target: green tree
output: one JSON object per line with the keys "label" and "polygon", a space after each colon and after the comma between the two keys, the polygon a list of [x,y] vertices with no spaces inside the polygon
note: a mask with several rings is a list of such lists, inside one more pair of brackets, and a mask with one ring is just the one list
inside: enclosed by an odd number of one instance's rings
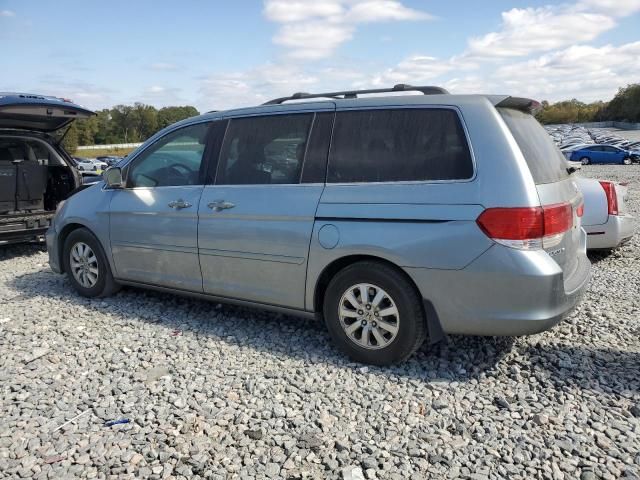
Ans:
{"label": "green tree", "polygon": [[640,122],[640,84],[632,84],[620,89],[613,99],[609,102],[598,101],[586,104],[575,99],[557,102],[552,104],[546,101],[542,101],[542,107],[535,117],[543,124],[562,123],[577,123],[612,120],[617,121]]}
{"label": "green tree", "polygon": [[636,122],[640,122],[640,84],[632,84],[620,89],[617,94],[609,103],[605,111],[609,120]]}
{"label": "green tree", "polygon": [[193,106],[179,106],[165,107],[159,110],[152,106],[141,103],[136,103],[132,106],[128,105],[117,105],[110,109],[104,109],[96,112],[96,115],[84,120],[80,120],[74,123],[74,131],[69,133],[73,138],[68,142],[75,142],[75,145],[99,145],[119,143],[132,143],[144,141],[161,129],[176,122],[200,114]]}
{"label": "green tree", "polygon": [[67,131],[62,142],[62,145],[65,150],[71,154],[72,154],[76,151],[79,144],[78,128],[75,121],[69,126]]}
{"label": "green tree", "polygon": [[132,137],[130,141],[137,142],[145,140],[155,133],[158,129],[157,122],[157,111],[155,107],[139,103],[135,103],[131,112],[131,120],[133,127]]}
{"label": "green tree", "polygon": [[199,114],[198,110],[192,106],[172,106],[161,108],[158,112],[157,121],[158,119],[158,129],[161,129],[179,121]]}

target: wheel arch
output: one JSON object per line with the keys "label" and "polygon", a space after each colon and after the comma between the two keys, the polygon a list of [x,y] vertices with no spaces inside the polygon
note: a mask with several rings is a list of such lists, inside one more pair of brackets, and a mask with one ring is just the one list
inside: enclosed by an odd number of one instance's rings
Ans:
{"label": "wheel arch", "polygon": [[[63,257],[64,247],[66,240],[71,233],[81,228],[83,228],[90,232],[96,239],[102,248],[108,261],[110,262],[110,257],[107,250],[100,239],[100,238],[88,225],[75,221],[73,221],[68,223],[62,228],[58,234],[57,251],[58,259],[60,267],[63,273],[65,272]],[[112,269],[113,271],[113,265],[110,265]]]}
{"label": "wheel arch", "polygon": [[351,255],[346,255],[335,259],[326,265],[318,277],[314,287],[313,304],[314,311],[318,316],[322,316],[322,307],[326,290],[331,280],[338,272],[355,263],[363,261],[371,261],[384,264],[399,272],[413,287],[422,300],[423,313],[427,324],[429,339],[430,343],[435,343],[440,340],[444,336],[437,313],[431,301],[423,296],[415,281],[403,268],[391,261],[382,257],[368,254],[355,254]]}

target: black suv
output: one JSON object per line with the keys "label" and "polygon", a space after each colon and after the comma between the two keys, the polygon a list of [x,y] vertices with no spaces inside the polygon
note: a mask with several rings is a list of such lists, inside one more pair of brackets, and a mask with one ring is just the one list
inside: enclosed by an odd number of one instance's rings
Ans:
{"label": "black suv", "polygon": [[82,185],[82,179],[68,153],[60,146],[60,136],[55,137],[54,133],[68,126],[76,119],[89,117],[95,113],[65,99],[28,94],[0,93],[0,244],[41,239],[47,229],[59,203]]}

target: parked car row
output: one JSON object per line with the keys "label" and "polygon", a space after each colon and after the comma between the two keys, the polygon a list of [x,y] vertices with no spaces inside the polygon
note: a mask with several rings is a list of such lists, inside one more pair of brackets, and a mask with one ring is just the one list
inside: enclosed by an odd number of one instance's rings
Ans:
{"label": "parked car row", "polygon": [[106,170],[107,168],[116,164],[123,159],[121,157],[111,156],[101,156],[94,158],[88,158],[73,156],[73,161],[77,169],[82,172],[93,172]]}
{"label": "parked car row", "polygon": [[640,142],[626,139],[606,129],[588,129],[582,126],[570,125],[552,125],[545,127],[547,131],[566,158],[572,161],[578,161],[585,165],[592,164],[625,164],[640,163]]}
{"label": "parked car row", "polygon": [[[588,203],[564,157],[532,114],[538,102],[511,96],[451,95],[442,88],[398,85],[394,88],[294,95],[273,100],[262,106],[198,115],[165,128],[104,174],[104,181],[82,187],[74,176],[74,194],[57,197],[52,205],[58,208],[46,235],[51,270],[65,274],[80,296],[99,297],[113,294],[124,284],[324,319],[334,342],[356,361],[384,365],[405,360],[428,338],[433,343],[446,334],[497,335],[527,335],[551,328],[577,305],[591,275],[583,220]],[[0,126],[20,129],[19,139],[49,138],[47,132],[68,123],[71,111],[77,118],[92,114],[78,106],[47,97],[19,96],[0,97]],[[607,203],[607,223],[615,213],[611,205],[627,192],[602,186]],[[373,96],[368,95],[416,91],[423,95]],[[59,151],[60,165],[71,167],[71,158]]]}

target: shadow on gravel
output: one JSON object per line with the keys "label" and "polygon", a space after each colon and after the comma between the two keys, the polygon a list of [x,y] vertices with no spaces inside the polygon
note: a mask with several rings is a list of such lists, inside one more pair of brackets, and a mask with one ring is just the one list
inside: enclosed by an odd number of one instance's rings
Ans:
{"label": "shadow on gravel", "polygon": [[640,366],[640,352],[629,352],[612,349],[602,349],[565,345],[539,345],[528,348],[525,352],[533,369],[537,367],[544,370],[548,373],[548,379],[558,389],[565,388],[569,385],[598,392],[618,394],[622,392],[640,392],[640,377],[638,373]]}
{"label": "shadow on gravel", "polygon": [[615,253],[615,249],[605,249],[601,250],[588,250],[587,255],[592,264],[596,264],[610,257]]}
{"label": "shadow on gravel", "polygon": [[46,245],[43,243],[23,243],[19,244],[0,245],[0,262],[7,261],[17,257],[27,257],[44,252],[46,252]]}
{"label": "shadow on gravel", "polygon": [[[341,368],[362,368],[364,365],[354,363],[335,349],[323,323],[319,321],[178,296],[131,288],[126,288],[114,297],[103,299],[86,299],[76,294],[64,278],[46,270],[14,277],[8,285],[19,291],[21,299],[42,297],[57,298],[81,308],[93,309],[130,322],[147,322],[165,327],[168,338],[174,330],[186,334],[205,335],[226,343],[236,344],[283,358],[297,358],[310,363],[326,363]],[[545,377],[557,389],[573,386],[598,392],[617,393],[624,391],[640,392],[640,378],[638,374],[640,353],[566,345],[551,345],[539,343],[534,346],[521,345],[517,354],[521,368],[543,372]],[[368,367],[371,371],[382,375],[406,377],[421,381],[454,381],[463,382],[478,378],[481,374],[493,375],[500,366],[500,362],[514,349],[515,339],[507,337],[486,337],[450,336],[436,345],[425,345],[404,364],[386,368]]]}
{"label": "shadow on gravel", "polygon": [[[31,298],[55,298],[79,308],[95,310],[129,322],[147,322],[165,327],[168,338],[175,330],[185,334],[189,332],[215,338],[220,341],[270,353],[279,357],[297,358],[310,363],[326,363],[342,368],[361,368],[365,366],[352,362],[335,348],[322,321],[262,311],[258,310],[134,288],[125,288],[114,297],[102,299],[86,299],[76,294],[65,278],[47,269],[17,276],[8,281],[8,286],[18,291],[20,300]],[[511,338],[451,336],[433,346],[426,343],[416,354],[403,364],[386,368],[368,367],[371,371],[384,375],[408,377],[423,381],[467,381],[483,373],[489,374],[512,349],[515,340]]]}

